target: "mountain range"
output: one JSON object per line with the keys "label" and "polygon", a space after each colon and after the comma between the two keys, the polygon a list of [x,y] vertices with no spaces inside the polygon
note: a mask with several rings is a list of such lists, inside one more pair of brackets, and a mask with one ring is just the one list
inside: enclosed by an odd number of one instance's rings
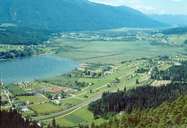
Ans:
{"label": "mountain range", "polygon": [[106,5],[94,3],[87,0],[0,0],[0,23],[13,23],[19,26],[46,29],[65,31],[81,31],[90,30],[107,29],[125,27],[136,27],[140,28],[155,27],[161,27],[166,25],[162,23],[152,19],[151,18],[136,10],[128,7],[122,6],[117,7]]}
{"label": "mountain range", "polygon": [[168,24],[174,26],[187,26],[187,15],[172,15],[165,14],[161,15],[150,15],[150,17],[154,19],[163,23]]}

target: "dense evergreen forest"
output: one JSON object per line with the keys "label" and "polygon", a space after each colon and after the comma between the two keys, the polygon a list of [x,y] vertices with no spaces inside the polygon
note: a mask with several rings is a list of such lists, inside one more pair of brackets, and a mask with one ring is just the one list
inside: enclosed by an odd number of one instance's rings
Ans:
{"label": "dense evergreen forest", "polygon": [[158,69],[157,67],[153,68],[151,75],[152,80],[153,79],[160,80],[168,80],[177,81],[181,81],[186,82],[187,80],[187,62],[185,61],[186,62],[178,63],[177,63],[168,69],[164,71]]}
{"label": "dense evergreen forest", "polygon": [[101,116],[106,117],[114,113],[118,113],[122,111],[124,111],[128,113],[132,112],[134,110],[143,110],[149,108],[153,108],[158,106],[162,103],[166,101],[172,101],[178,98],[179,96],[187,94],[187,84],[185,83],[174,82],[170,84],[171,85],[157,87],[151,86],[146,86],[138,87],[134,89],[126,91],[126,89],[123,90],[125,91],[120,91],[112,93],[107,92],[102,95],[102,98],[96,101],[91,103],[89,106],[89,110],[93,112],[95,116],[96,117]]}
{"label": "dense evergreen forest", "polygon": [[[97,126],[94,122],[90,125],[80,125],[76,127],[79,128],[168,128],[172,127],[177,128],[186,128],[187,126],[187,95],[184,95],[171,102],[165,102],[158,106],[158,107],[147,109],[141,111],[137,110],[135,110],[130,113],[121,113],[120,115],[111,117],[109,120]],[[32,122],[27,119],[23,119],[19,113],[18,114],[15,110],[13,111],[8,112],[4,111],[1,111],[0,116],[1,121],[0,126],[2,128],[41,128],[36,123]],[[55,124],[57,123],[56,122],[54,118],[51,123],[46,127],[48,128],[62,128]]]}
{"label": "dense evergreen forest", "polygon": [[[15,110],[3,111],[4,110],[0,111],[0,128],[45,128],[41,125],[43,124],[40,124],[34,121],[32,121],[27,118],[22,117],[22,115]],[[47,128],[61,128],[63,127],[59,127],[56,123],[56,121],[54,118],[51,122],[51,123],[48,124]]]}
{"label": "dense evergreen forest", "polygon": [[25,119],[23,118],[21,114],[20,114],[15,110],[10,110],[9,112],[5,111],[1,111],[0,114],[0,128],[41,128],[36,122],[32,122],[29,120],[25,118]]}
{"label": "dense evergreen forest", "polygon": [[185,39],[184,44],[187,45],[187,40],[186,41]]}
{"label": "dense evergreen forest", "polygon": [[163,34],[170,34],[168,35],[173,34],[183,34],[187,33],[187,27],[175,27],[177,28],[173,28],[167,29],[162,31]]}
{"label": "dense evergreen forest", "polygon": [[39,44],[45,41],[47,41],[52,33],[52,32],[44,30],[40,30],[28,28],[20,27],[0,27],[0,44],[11,44],[28,45],[32,45],[30,44],[34,45]]}
{"label": "dense evergreen forest", "polygon": [[32,56],[34,53],[36,51],[30,48],[25,48],[22,50],[12,50],[4,52],[0,52],[0,59],[10,59],[19,58]]}
{"label": "dense evergreen forest", "polygon": [[187,126],[187,95],[180,97],[174,101],[172,102],[165,102],[156,108],[148,109],[141,111],[136,110],[129,114],[125,113],[121,114],[120,116],[111,118],[109,121],[104,123],[100,125],[95,125],[93,122],[92,125],[90,127],[86,126],[79,127],[82,128],[186,128]]}
{"label": "dense evergreen forest", "polygon": [[[153,70],[152,75],[156,77],[153,79],[160,79],[173,80],[170,84],[163,86],[151,86],[149,85],[137,87],[133,89],[129,90],[125,88],[116,92],[107,92],[103,93],[102,98],[96,101],[89,104],[88,109],[93,112],[96,119],[100,117],[108,119],[106,122],[99,125],[93,123],[90,125],[80,125],[76,127],[83,128],[159,128],[168,128],[172,127],[177,128],[187,128],[187,87],[186,76],[187,62],[182,62],[181,64],[177,64],[165,71],[161,72],[155,69]],[[1,111],[1,122],[0,127],[5,128],[41,128],[42,126],[39,127],[36,122],[32,122],[28,119],[22,117],[19,113],[14,110],[10,110],[9,112]],[[57,125],[55,119],[54,119],[48,124],[47,128],[62,128]],[[7,123],[8,121],[13,123]]]}
{"label": "dense evergreen forest", "polygon": [[[187,62],[182,62],[180,63],[176,62],[173,66],[168,69],[164,71],[160,70],[156,67],[152,69],[151,76],[152,80],[170,80],[171,82],[170,84],[163,86],[150,86],[150,85],[138,87],[127,91],[125,87],[123,91],[120,91],[112,93],[106,92],[102,95],[102,98],[96,101],[89,104],[89,110],[93,112],[95,118],[102,117],[109,119],[109,121],[98,126],[93,123],[90,128],[158,128],[156,127],[165,128],[173,127],[180,128],[187,128],[187,69]],[[117,114],[120,113],[120,115],[114,116],[113,115]]]}

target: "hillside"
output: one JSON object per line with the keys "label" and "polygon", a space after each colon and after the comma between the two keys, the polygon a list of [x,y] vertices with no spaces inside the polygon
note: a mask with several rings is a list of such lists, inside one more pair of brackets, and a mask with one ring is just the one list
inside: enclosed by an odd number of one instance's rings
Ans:
{"label": "hillside", "polygon": [[0,27],[0,44],[7,44],[24,45],[34,45],[44,43],[42,42],[47,41],[52,33],[52,32],[46,30],[38,29],[34,29],[26,27],[20,27],[14,26],[16,27],[12,27],[8,26],[10,27]]}
{"label": "hillside", "polygon": [[156,108],[150,109],[148,109],[144,111],[135,111],[129,114],[123,114],[119,117],[115,117],[111,119],[107,122],[102,124],[102,125],[97,126],[94,124],[92,124],[90,128],[134,128],[155,128],[159,127],[160,128],[168,128],[172,127],[179,128],[186,128],[187,124],[187,95],[183,96],[182,96],[170,103],[168,102],[163,103],[163,104]]}
{"label": "hillside", "polygon": [[162,86],[158,87],[149,86],[137,87],[136,89],[128,90],[130,91],[123,90],[125,91],[120,91],[113,93],[103,93],[102,98],[96,101],[91,103],[89,106],[89,110],[93,112],[95,117],[99,117],[101,116],[106,117],[111,114],[120,113],[118,112],[124,111],[128,113],[132,112],[134,110],[143,110],[149,108],[153,108],[158,106],[165,101],[170,101],[174,100],[179,96],[187,94],[187,88],[186,83],[173,83],[166,86]]}
{"label": "hillside", "polygon": [[93,3],[86,0],[52,0],[54,1],[48,0],[36,0],[38,1],[29,0],[25,1],[25,0],[4,0],[0,2],[0,23],[14,23],[20,26],[34,27],[36,28],[61,30],[66,31],[89,30],[94,30],[111,28],[126,27],[159,27],[164,25],[152,19],[138,11],[127,7],[116,7],[105,5]]}
{"label": "hillside", "polygon": [[28,119],[23,118],[22,115],[15,110],[10,110],[9,112],[7,111],[0,111],[0,118],[1,116],[0,127],[3,128],[41,128],[36,122],[32,122]]}
{"label": "hillside", "polygon": [[169,24],[175,26],[187,26],[187,15],[151,15],[150,17],[154,19],[163,23]]}
{"label": "hillside", "polygon": [[174,34],[178,34],[178,35],[187,33],[187,27],[174,27],[176,28],[171,28],[163,30],[162,33],[165,34],[169,34],[167,35]]}

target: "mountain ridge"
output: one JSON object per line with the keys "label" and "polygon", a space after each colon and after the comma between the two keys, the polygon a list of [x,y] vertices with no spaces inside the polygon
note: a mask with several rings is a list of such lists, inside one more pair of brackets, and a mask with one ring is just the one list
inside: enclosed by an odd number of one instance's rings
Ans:
{"label": "mountain ridge", "polygon": [[165,14],[161,15],[157,14],[158,15],[154,14],[156,15],[150,15],[151,18],[166,24],[169,24],[173,26],[187,26],[187,15],[173,15]]}
{"label": "mountain ridge", "polygon": [[67,31],[95,30],[104,29],[118,28],[123,27],[140,27],[144,28],[149,27],[158,27],[165,25],[151,18],[136,10],[128,7],[123,6],[117,7],[100,4],[95,3],[85,0],[52,0],[54,1],[48,0],[40,0],[34,1],[30,0],[24,1],[26,0],[4,0],[0,2],[0,22],[8,22],[17,24],[21,26],[26,26],[45,29],[51,29]]}

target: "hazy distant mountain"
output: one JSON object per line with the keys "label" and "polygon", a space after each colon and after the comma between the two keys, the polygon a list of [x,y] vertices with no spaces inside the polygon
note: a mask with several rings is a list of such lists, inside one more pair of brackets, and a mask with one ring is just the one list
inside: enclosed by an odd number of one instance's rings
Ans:
{"label": "hazy distant mountain", "polygon": [[91,30],[111,28],[124,27],[159,27],[164,25],[152,19],[138,11],[127,7],[116,7],[105,5],[93,3],[86,0],[0,0],[0,22],[16,23],[19,26],[35,27],[45,29],[53,29],[66,31],[87,30]]}
{"label": "hazy distant mountain", "polygon": [[187,26],[187,15],[151,15],[152,18],[158,21],[168,24],[175,26]]}
{"label": "hazy distant mountain", "polygon": [[162,33],[165,34],[186,34],[187,32],[187,27],[174,27],[176,28],[171,28],[163,30]]}

